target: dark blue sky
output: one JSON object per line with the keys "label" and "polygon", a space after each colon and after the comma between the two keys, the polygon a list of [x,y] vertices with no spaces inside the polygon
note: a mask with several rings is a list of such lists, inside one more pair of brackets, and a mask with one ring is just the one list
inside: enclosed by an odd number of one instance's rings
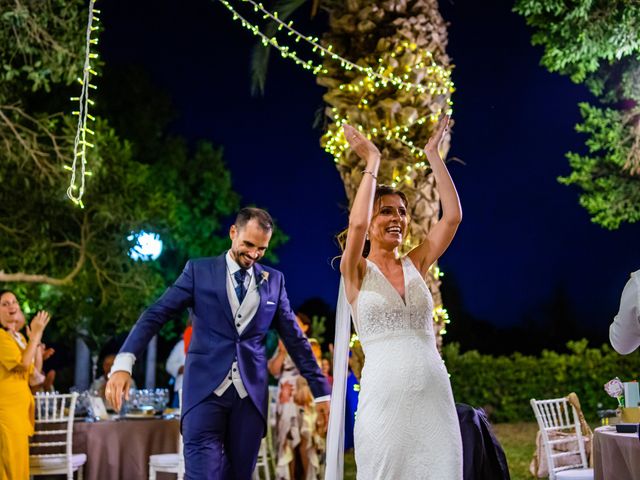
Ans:
{"label": "dark blue sky", "polygon": [[[583,138],[573,130],[580,119],[577,103],[592,99],[586,89],[539,66],[541,50],[530,46],[530,33],[523,19],[511,12],[512,1],[443,0],[440,7],[446,20],[450,22],[448,51],[455,64],[454,126],[451,153],[467,164],[451,163],[451,172],[462,200],[464,220],[452,245],[441,260],[444,278],[459,291],[464,311],[500,326],[516,324],[526,317],[539,318],[541,310],[558,291],[566,293],[579,322],[606,329],[618,307],[619,295],[630,271],[640,268],[640,225],[627,225],[611,233],[591,223],[585,210],[578,205],[578,191],[561,185],[555,179],[569,172],[565,151],[584,151]],[[100,5],[104,28],[100,44],[107,64],[137,64],[148,70],[153,82],[170,94],[180,115],[172,128],[189,139],[207,139],[223,146],[236,189],[245,201],[268,209],[291,239],[278,253],[294,307],[313,296],[335,304],[338,276],[328,263],[338,252],[332,237],[346,225],[346,195],[331,158],[319,146],[320,131],[312,127],[317,111],[322,108],[322,91],[311,74],[273,55],[264,98],[250,97],[249,59],[254,38],[230,17],[225,8],[211,0],[136,2],[113,0]],[[300,20],[304,29],[320,28]]]}

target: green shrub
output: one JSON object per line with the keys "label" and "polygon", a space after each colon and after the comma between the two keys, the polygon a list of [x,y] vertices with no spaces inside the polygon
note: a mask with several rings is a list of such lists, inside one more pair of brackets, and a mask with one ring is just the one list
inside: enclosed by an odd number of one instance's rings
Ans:
{"label": "green shrub", "polygon": [[609,409],[617,406],[616,400],[608,396],[603,388],[604,383],[617,376],[623,381],[636,380],[640,375],[640,356],[637,352],[627,356],[618,355],[608,344],[598,348],[589,348],[587,339],[567,343],[569,353],[559,353],[545,350],[538,356],[530,356],[514,353],[509,356],[494,356],[481,354],[476,351],[461,353],[458,344],[454,343],[443,346],[443,354],[451,379],[455,401],[484,408],[494,422],[531,421],[533,414],[529,402],[531,398],[541,399],[562,397],[574,391],[579,397],[583,411],[588,420],[594,422],[597,418],[597,410],[603,408]]}

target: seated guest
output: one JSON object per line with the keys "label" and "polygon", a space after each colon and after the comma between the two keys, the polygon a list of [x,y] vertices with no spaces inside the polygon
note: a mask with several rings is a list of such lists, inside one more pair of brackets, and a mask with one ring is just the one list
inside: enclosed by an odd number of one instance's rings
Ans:
{"label": "seated guest", "polygon": [[184,339],[180,339],[174,346],[168,357],[165,367],[166,371],[172,376],[174,381],[173,390],[174,391],[171,403],[171,407],[176,409],[179,405],[179,398],[178,391],[182,388],[184,367],[186,358]]}
{"label": "seated guest", "polygon": [[614,349],[619,353],[624,355],[629,354],[636,350],[640,345],[640,270],[631,273],[631,277],[623,289],[621,297],[619,311],[610,327],[610,341]]}
{"label": "seated guest", "polygon": [[320,367],[322,367],[322,352],[320,344],[317,339],[313,338],[309,338],[308,340],[317,362]]}
{"label": "seated guest", "polygon": [[50,369],[45,375],[43,365],[46,360],[52,356],[55,351],[53,348],[48,348],[43,342],[38,346],[34,363],[34,369],[29,382],[31,391],[34,394],[42,392],[54,392],[54,385],[56,370]]}
{"label": "seated guest", "polygon": [[[103,359],[102,365],[103,371],[103,375],[95,379],[92,383],[89,390],[104,400],[107,408],[110,408],[110,404],[107,402],[105,394],[105,389],[109,374],[114,362],[116,354],[111,353],[106,355]],[[136,386],[135,381],[132,378],[131,388],[135,390]]]}
{"label": "seated guest", "polygon": [[333,381],[332,370],[331,360],[328,358],[323,358],[322,361],[321,365],[322,373],[324,374],[328,381],[330,385],[333,385]]}

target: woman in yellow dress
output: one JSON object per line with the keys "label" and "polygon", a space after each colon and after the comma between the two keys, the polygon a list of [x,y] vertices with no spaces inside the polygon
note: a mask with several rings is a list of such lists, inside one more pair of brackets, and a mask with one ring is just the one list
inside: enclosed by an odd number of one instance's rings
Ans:
{"label": "woman in yellow dress", "polygon": [[17,330],[22,320],[22,312],[14,293],[5,290],[0,292],[0,360],[0,480],[27,480],[29,476],[29,452],[28,437],[33,434],[34,416],[34,400],[29,387],[29,377],[33,370],[33,362],[45,328],[50,319],[49,313],[42,311],[38,312],[27,328],[28,342]]}

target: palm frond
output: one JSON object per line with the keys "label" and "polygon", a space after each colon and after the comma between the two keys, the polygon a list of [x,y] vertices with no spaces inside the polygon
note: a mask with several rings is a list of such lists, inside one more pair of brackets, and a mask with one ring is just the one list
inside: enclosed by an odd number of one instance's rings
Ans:
{"label": "palm frond", "polygon": [[[251,94],[255,96],[260,95],[264,95],[271,47],[263,45],[262,42],[257,42],[253,49],[250,68],[251,72]],[[278,13],[278,18],[283,21],[290,17],[294,13],[309,0],[280,0],[274,4],[274,11]],[[278,24],[274,22],[270,22],[265,27],[264,32],[267,36],[271,37],[277,34]]]}
{"label": "palm frond", "polygon": [[251,96],[260,96],[264,95],[269,60],[271,48],[260,43],[258,43],[253,46],[251,57]]}

